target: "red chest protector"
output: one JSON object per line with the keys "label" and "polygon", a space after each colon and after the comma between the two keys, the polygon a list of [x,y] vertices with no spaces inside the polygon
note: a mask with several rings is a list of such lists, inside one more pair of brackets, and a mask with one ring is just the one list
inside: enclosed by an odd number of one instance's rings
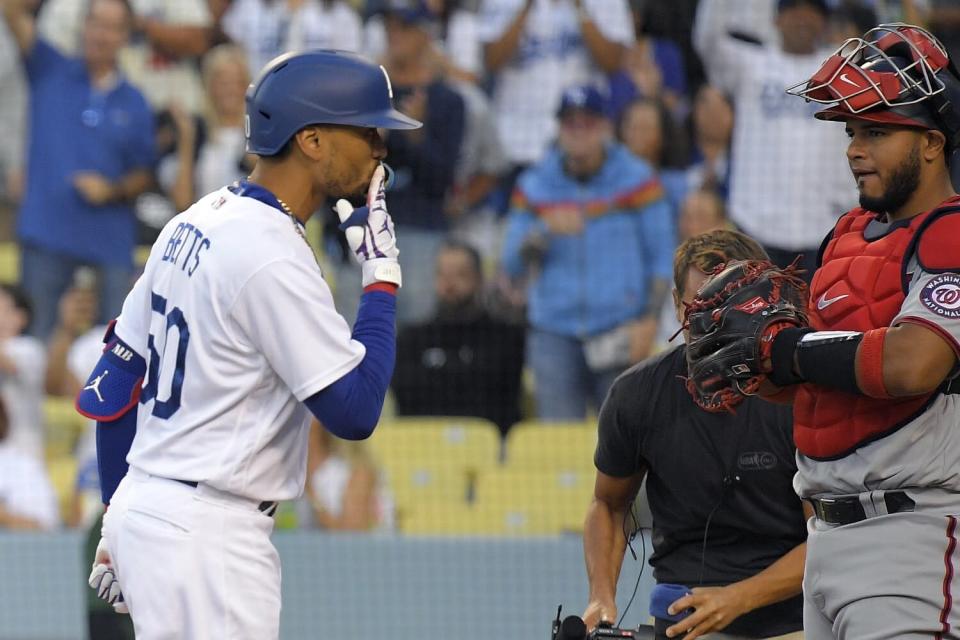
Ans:
{"label": "red chest protector", "polygon": [[[875,215],[857,207],[840,218],[825,248],[810,290],[809,313],[811,325],[818,330],[866,331],[890,326],[902,306],[909,283],[904,259],[916,254],[916,240],[941,214],[952,213],[951,209],[936,209],[912,218],[907,225],[893,229],[881,237],[866,239],[864,232]],[[794,439],[800,453],[816,459],[831,459],[845,456],[860,446],[889,434],[909,422],[926,408],[936,393],[920,397],[889,399],[878,399],[807,384],[801,386],[794,399]]]}

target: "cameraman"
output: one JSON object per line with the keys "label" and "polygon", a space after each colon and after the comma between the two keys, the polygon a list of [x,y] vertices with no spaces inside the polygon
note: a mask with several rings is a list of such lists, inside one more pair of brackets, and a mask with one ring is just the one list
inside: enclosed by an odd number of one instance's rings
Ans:
{"label": "cameraman", "polygon": [[[804,508],[791,487],[796,468],[790,409],[749,397],[731,414],[712,414],[698,408],[684,387],[686,371],[685,347],[681,345],[632,367],[617,379],[600,411],[595,494],[585,521],[584,548],[591,598],[583,617],[590,630],[602,620],[617,623],[616,588],[626,544],[625,519],[645,475],[653,522],[653,553],[650,559],[658,583],[677,583],[693,591],[670,605],[670,614],[693,608],[694,612],[679,622],[655,619],[656,638],[768,638],[802,638],[802,581],[805,552]],[[763,249],[748,236],[723,229],[692,238],[679,246],[674,255],[674,299],[678,316],[716,265],[735,259],[767,259]]]}

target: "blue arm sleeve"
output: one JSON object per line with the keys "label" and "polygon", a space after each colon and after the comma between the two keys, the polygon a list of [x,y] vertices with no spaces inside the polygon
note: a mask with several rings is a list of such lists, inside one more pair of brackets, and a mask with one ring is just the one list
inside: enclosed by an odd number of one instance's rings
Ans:
{"label": "blue arm sleeve", "polygon": [[360,440],[369,437],[378,423],[387,389],[394,370],[396,346],[395,331],[396,297],[392,294],[381,291],[370,291],[362,295],[352,337],[365,346],[366,354],[358,366],[332,384],[306,399],[305,404],[328,431],[341,438],[352,440]]}
{"label": "blue arm sleeve", "polygon": [[110,422],[97,422],[96,437],[98,469],[103,504],[109,504],[113,494],[128,470],[126,458],[136,433],[137,421],[137,411],[135,407],[117,420]]}

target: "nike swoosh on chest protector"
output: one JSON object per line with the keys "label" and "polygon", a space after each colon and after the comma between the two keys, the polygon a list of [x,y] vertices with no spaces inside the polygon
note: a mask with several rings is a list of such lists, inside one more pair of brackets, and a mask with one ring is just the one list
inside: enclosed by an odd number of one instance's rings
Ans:
{"label": "nike swoosh on chest protector", "polygon": [[848,297],[850,294],[843,294],[827,300],[825,293],[817,300],[817,309],[822,310],[834,303],[838,301]]}

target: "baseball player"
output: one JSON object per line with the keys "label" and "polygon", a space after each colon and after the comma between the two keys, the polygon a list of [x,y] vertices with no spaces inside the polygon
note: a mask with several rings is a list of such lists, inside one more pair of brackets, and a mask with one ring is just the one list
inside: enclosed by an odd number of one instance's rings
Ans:
{"label": "baseball player", "polygon": [[[330,432],[345,439],[366,439],[377,423],[394,362],[395,292],[402,282],[393,227],[384,199],[384,144],[376,128],[413,129],[421,124],[395,110],[387,72],[358,56],[337,50],[281,55],[263,70],[247,92],[247,150],[260,157],[249,179],[207,195],[167,224],[153,247],[143,273],[106,336],[104,353],[77,399],[79,411],[97,420],[98,459],[104,500],[109,505],[90,583],[101,595],[131,613],[138,639],[278,638],[280,605],[280,559],[269,538],[277,501],[295,498],[304,488],[309,417],[312,412]],[[303,232],[304,222],[330,197],[341,198],[335,205],[362,271],[364,290],[353,331],[333,307],[331,294]],[[355,211],[347,199],[366,194],[367,206]]]}
{"label": "baseball player", "polygon": [[[729,372],[768,373],[783,399],[793,398],[798,467],[794,488],[813,505],[816,516],[810,519],[804,583],[804,626],[807,639],[957,638],[960,614],[952,601],[958,587],[957,521],[960,516],[960,399],[953,384],[960,352],[960,200],[950,183],[948,162],[960,142],[960,77],[942,45],[927,31],[905,24],[882,25],[848,41],[808,80],[790,92],[829,106],[816,117],[844,122],[850,145],[846,154],[859,191],[860,206],[843,215],[822,245],[806,311],[810,326],[793,326],[788,322],[756,323],[763,330],[744,339],[732,333],[743,316],[767,314],[779,304],[784,290],[778,285],[768,301],[742,286],[737,298],[746,301],[705,310],[719,320],[718,350],[695,359],[691,371],[717,358]],[[721,298],[738,286],[725,287],[720,274],[709,288]]]}

